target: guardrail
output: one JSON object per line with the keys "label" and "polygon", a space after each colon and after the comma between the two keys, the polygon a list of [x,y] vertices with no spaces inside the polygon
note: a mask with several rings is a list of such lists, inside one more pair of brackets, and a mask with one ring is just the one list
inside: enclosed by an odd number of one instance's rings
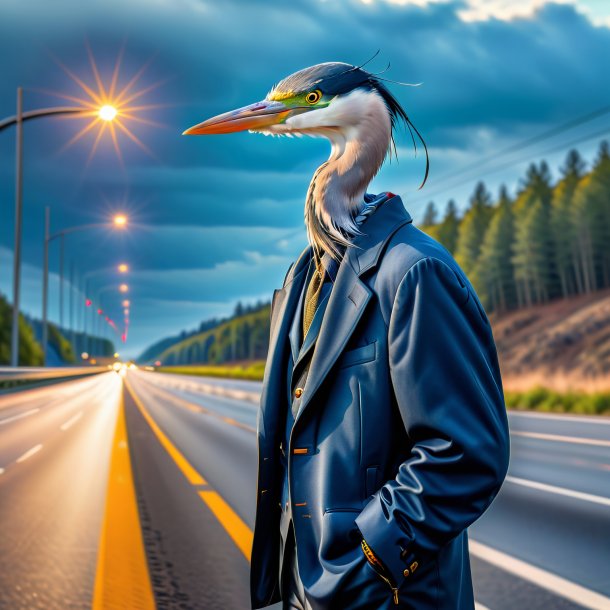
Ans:
{"label": "guardrail", "polygon": [[0,367],[0,388],[9,388],[28,383],[33,383],[39,381],[65,380],[88,375],[97,374],[107,371],[108,367],[97,367],[90,366],[86,367],[64,367],[58,368],[36,367]]}

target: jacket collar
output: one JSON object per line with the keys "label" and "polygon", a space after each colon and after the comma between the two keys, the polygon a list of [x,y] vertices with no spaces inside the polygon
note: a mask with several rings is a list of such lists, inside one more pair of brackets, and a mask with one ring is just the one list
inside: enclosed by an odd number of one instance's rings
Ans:
{"label": "jacket collar", "polygon": [[353,241],[353,245],[349,250],[355,251],[354,268],[357,274],[361,275],[373,267],[376,266],[385,245],[394,232],[402,225],[412,222],[412,217],[403,205],[402,199],[398,196],[394,195],[378,208],[362,226],[362,234],[357,236]]}

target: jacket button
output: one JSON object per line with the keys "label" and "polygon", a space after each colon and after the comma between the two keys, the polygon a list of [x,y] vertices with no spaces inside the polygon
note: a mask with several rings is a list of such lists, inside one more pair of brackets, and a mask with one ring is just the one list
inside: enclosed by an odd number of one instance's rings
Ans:
{"label": "jacket button", "polygon": [[408,568],[403,571],[403,573],[404,577],[408,577],[410,573]]}
{"label": "jacket button", "polygon": [[294,394],[294,395],[296,398],[300,398],[302,396],[303,392],[303,388],[298,387],[298,388],[295,389]]}

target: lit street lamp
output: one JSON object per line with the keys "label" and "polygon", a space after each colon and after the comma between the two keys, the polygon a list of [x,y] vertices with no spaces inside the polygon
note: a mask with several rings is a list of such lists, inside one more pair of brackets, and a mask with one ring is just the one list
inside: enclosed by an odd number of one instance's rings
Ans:
{"label": "lit street lamp", "polygon": [[[91,229],[112,227],[119,228],[124,228],[127,224],[127,217],[122,214],[115,215],[111,223],[92,223],[64,229],[53,234],[50,231],[50,209],[47,205],[45,209],[44,261],[43,266],[43,284],[42,307],[43,326],[42,337],[43,363],[46,365],[46,352],[48,340],[48,321],[47,317],[48,303],[49,258],[49,245],[51,241],[57,238],[61,238],[63,245],[63,239],[65,235],[72,233]],[[63,256],[62,256],[60,272],[60,289],[63,294]],[[117,219],[122,219],[118,223]]]}
{"label": "lit street lamp", "polygon": [[[45,108],[31,111],[23,112],[23,87],[17,87],[16,115],[0,120],[0,131],[14,125],[16,126],[15,205],[15,225],[13,271],[13,305],[11,347],[11,366],[18,366],[19,336],[20,284],[21,254],[22,214],[23,174],[23,122],[29,120],[55,115],[76,114],[91,115],[91,109],[72,107],[65,107]],[[102,120],[111,120],[115,118],[117,113],[116,109],[109,105],[103,105],[97,113]]]}

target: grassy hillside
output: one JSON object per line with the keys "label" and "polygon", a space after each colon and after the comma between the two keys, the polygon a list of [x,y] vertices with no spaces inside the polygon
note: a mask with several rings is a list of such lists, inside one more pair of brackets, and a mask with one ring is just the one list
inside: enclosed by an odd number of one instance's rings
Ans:
{"label": "grassy hillside", "polygon": [[164,366],[169,366],[193,364],[207,364],[216,365],[230,362],[264,360],[268,349],[270,306],[266,305],[259,309],[220,323],[219,325],[203,332],[195,334],[179,342],[164,350],[158,357]]}
{"label": "grassy hillside", "polygon": [[[42,364],[43,360],[42,348],[36,340],[34,334],[33,330],[21,313],[19,319],[19,365],[24,366],[38,366]],[[13,309],[4,296],[0,294],[0,365],[6,365],[10,363],[11,326]]]}
{"label": "grassy hillside", "polygon": [[164,372],[178,374],[203,376],[208,377],[216,377],[236,379],[242,379],[254,381],[259,381],[263,379],[265,364],[264,359],[241,365],[191,365],[167,367],[160,367],[156,369],[159,372]]}

